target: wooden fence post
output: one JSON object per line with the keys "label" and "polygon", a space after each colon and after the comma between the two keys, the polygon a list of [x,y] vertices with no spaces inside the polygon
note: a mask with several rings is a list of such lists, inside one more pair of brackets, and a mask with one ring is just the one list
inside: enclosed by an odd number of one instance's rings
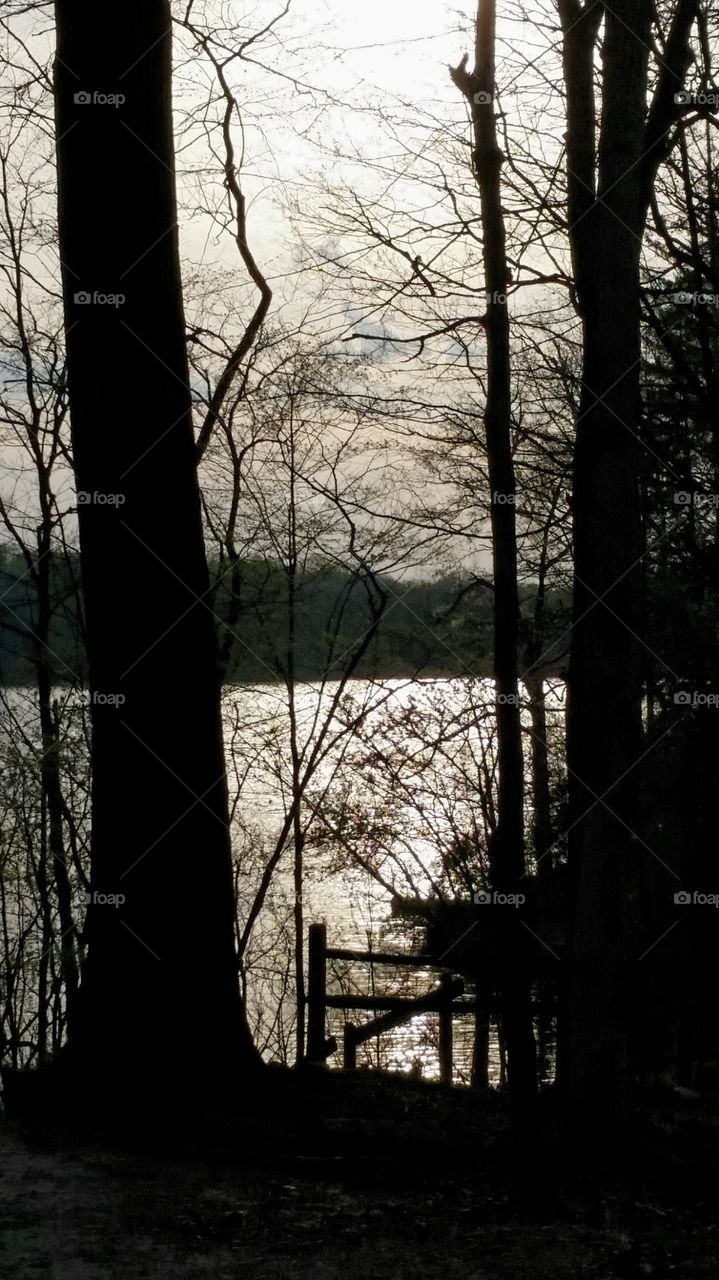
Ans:
{"label": "wooden fence post", "polygon": [[310,924],[308,934],[308,986],[307,1009],[307,1060],[314,1062],[326,1062],[326,1036],[325,1029],[326,1007],[326,923]]}
{"label": "wooden fence post", "polygon": [[346,1023],[344,1027],[343,1052],[343,1068],[346,1070],[351,1070],[356,1068],[356,1055],[357,1043],[354,1024]]}
{"label": "wooden fence post", "polygon": [[439,1055],[440,1077],[442,1084],[452,1085],[453,1075],[453,1046],[452,979],[450,975],[444,974],[440,980],[440,987],[447,993],[440,1006],[439,1015]]}

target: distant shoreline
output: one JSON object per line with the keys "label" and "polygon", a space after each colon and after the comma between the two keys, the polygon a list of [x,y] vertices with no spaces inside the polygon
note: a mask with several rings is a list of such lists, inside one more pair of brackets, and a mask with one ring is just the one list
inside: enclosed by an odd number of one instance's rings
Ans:
{"label": "distant shoreline", "polygon": [[[346,679],[348,684],[402,680],[414,683],[438,683],[451,680],[476,679],[493,679],[492,671],[481,663],[475,670],[453,671],[432,669],[420,672],[398,670],[356,674]],[[273,676],[269,672],[238,679],[229,679],[222,682],[221,689],[284,685],[286,681],[279,675]],[[343,673],[317,674],[298,673],[295,678],[296,684],[335,684],[344,678]],[[567,680],[567,665],[554,664],[539,671],[531,670],[528,674],[541,675],[544,680]],[[16,689],[35,690],[34,680],[4,680],[0,677],[0,688],[9,690]],[[53,680],[53,688],[67,690],[79,687],[67,680],[59,677]],[[520,671],[519,682],[523,684],[523,676]]]}

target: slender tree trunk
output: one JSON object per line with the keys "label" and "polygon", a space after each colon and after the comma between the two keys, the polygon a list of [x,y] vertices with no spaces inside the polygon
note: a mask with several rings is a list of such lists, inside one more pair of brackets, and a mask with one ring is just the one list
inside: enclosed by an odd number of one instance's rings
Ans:
{"label": "slender tree trunk", "polygon": [[539,566],[531,639],[527,654],[528,671],[521,677],[528,695],[531,724],[531,758],[533,826],[533,847],[541,908],[545,887],[552,878],[553,861],[550,853],[554,842],[548,755],[545,683],[542,674],[535,669],[544,651],[545,635],[546,575],[549,548],[550,520],[544,530]]}
{"label": "slender tree trunk", "polygon": [[541,904],[543,887],[552,877],[553,866],[551,852],[554,837],[551,813],[551,799],[548,758],[547,735],[546,696],[542,675],[531,674],[522,678],[528,694],[531,723],[531,754],[533,821],[533,847]]}
{"label": "slender tree trunk", "polygon": [[302,769],[298,731],[297,706],[297,610],[298,564],[294,416],[294,401],[290,404],[289,419],[290,432],[288,445],[290,465],[287,519],[286,574],[287,598],[287,646],[284,672],[288,701],[293,804],[292,831],[294,903],[293,908],[294,940],[294,973],[296,1008],[295,1047],[295,1062],[298,1066],[305,1058],[306,1008],[304,951],[304,835],[301,810],[302,792]]}
{"label": "slender tree trunk", "polygon": [[179,266],[171,105],[171,18],[168,0],[129,0],[120,8],[83,0],[57,0],[56,96],[60,229],[73,449],[78,495],[80,545],[92,698],[92,894],[87,923],[88,952],[65,1062],[87,1088],[119,1089],[121,1098],[171,1101],[186,1090],[212,1090],[213,1100],[237,1088],[243,1069],[256,1062],[240,1001],[233,938],[233,889],[216,652],[195,460]]}
{"label": "slender tree trunk", "polygon": [[[9,1052],[11,1069],[17,1069],[19,1046],[19,1038],[16,1011],[16,990],[18,974],[23,970],[22,942],[14,954],[11,939],[10,913],[8,909],[8,893],[4,867],[0,866],[0,935],[2,939],[4,982],[2,994],[3,1010],[0,1020],[0,1052],[5,1063]],[[41,957],[39,984],[38,1031],[37,1040],[39,1061],[43,1059],[47,1035],[47,1007],[42,998],[45,993],[42,982],[43,975],[47,973],[47,967],[43,971],[42,961],[47,957]],[[46,926],[47,916],[43,910],[43,926]]]}
{"label": "slender tree trunk", "polygon": [[299,802],[295,812],[293,825],[294,863],[293,873],[294,885],[295,976],[296,1002],[296,1064],[298,1065],[305,1059],[306,1009],[304,950],[304,916],[303,901],[304,879],[304,835],[302,829]]}
{"label": "slender tree trunk", "polygon": [[[486,302],[487,382],[485,421],[490,486],[494,590],[494,670],[498,749],[498,820],[490,851],[493,889],[505,894],[522,894],[524,871],[524,783],[518,681],[519,602],[518,597],[515,503],[516,493],[511,434],[511,375],[507,297],[508,274],[504,219],[501,201],[501,166],[504,159],[498,143],[495,116],[495,38],[496,12],[494,0],[480,0],[477,19],[474,74],[467,73],[463,62],[451,75],[471,104],[474,136],[473,163],[480,196]],[[506,914],[496,932],[500,951],[500,1000],[507,1054],[510,1092],[517,1112],[525,1113],[536,1091],[536,1048],[533,1035],[529,987],[525,962],[525,935],[517,909],[496,907]]]}
{"label": "slender tree trunk", "polygon": [[38,870],[37,878],[40,889],[42,929],[40,934],[42,950],[38,964],[38,1019],[36,1040],[38,1066],[44,1065],[48,1057],[48,1036],[49,1014],[49,978],[50,952],[52,945],[52,924],[47,897],[46,871],[44,853],[44,848],[41,854],[42,871]]}
{"label": "slender tree trunk", "polygon": [[48,847],[57,902],[60,931],[60,964],[65,994],[68,1026],[74,1017],[78,987],[78,966],[76,950],[77,927],[73,914],[72,892],[63,832],[63,800],[60,767],[60,748],[58,727],[53,711],[50,636],[51,586],[50,512],[43,501],[43,526],[38,543],[38,557],[35,577],[38,605],[36,631],[36,673],[42,746],[41,767],[41,787],[47,815]]}
{"label": "slender tree trunk", "polygon": [[492,986],[485,973],[478,972],[475,981],[475,996],[477,1008],[475,1013],[471,1081],[473,1087],[480,1090],[486,1090],[489,1086],[489,1053],[491,1029],[491,1016],[490,1009],[492,994]]}

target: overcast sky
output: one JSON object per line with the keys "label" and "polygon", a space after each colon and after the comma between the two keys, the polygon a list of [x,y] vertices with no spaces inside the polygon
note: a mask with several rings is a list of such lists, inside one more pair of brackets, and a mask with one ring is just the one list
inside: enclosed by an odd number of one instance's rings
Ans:
{"label": "overcast sky", "polygon": [[460,22],[459,10],[439,0],[361,0],[356,4],[343,0],[302,0],[302,9],[317,16],[323,12],[336,35],[333,44],[337,50],[347,50],[341,61],[369,84],[379,86],[391,91],[400,85],[404,95],[412,81],[419,87],[437,85],[446,75],[446,59],[455,54]]}
{"label": "overcast sky", "polygon": [[[297,243],[282,207],[286,193],[311,203],[316,197],[317,178],[323,173],[340,191],[343,182],[356,188],[372,180],[365,166],[338,159],[352,152],[367,158],[388,155],[388,136],[376,110],[412,120],[412,102],[417,102],[417,116],[461,119],[465,109],[448,75],[448,66],[471,48],[470,21],[459,9],[437,0],[294,0],[290,13],[275,27],[275,36],[258,46],[258,66],[239,65],[234,83],[242,106],[247,148],[241,176],[248,199],[250,241],[273,285],[278,303],[284,290],[291,291]],[[236,251],[229,236],[219,245],[207,241],[207,229],[193,219],[182,228],[184,261],[213,258],[236,270]],[[281,8],[280,0],[260,0],[253,8],[244,0],[231,0],[242,36],[259,28]],[[315,92],[299,90],[270,71],[270,67],[293,77]]]}

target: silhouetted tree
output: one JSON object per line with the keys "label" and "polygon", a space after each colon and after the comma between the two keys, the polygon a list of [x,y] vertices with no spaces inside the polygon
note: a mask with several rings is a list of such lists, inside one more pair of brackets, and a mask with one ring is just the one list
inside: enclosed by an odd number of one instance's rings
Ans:
{"label": "silhouetted tree", "polygon": [[[638,856],[638,767],[642,754],[641,563],[643,551],[638,475],[640,412],[640,251],[654,177],[672,142],[676,91],[681,90],[691,56],[688,40],[696,10],[695,0],[681,0],[670,8],[657,68],[652,70],[653,98],[647,112],[654,13],[650,0],[629,0],[619,17],[599,0],[560,0],[567,113],[568,222],[578,309],[583,323],[582,388],[577,421],[573,485],[574,555],[574,618],[569,678],[568,749],[570,813],[569,838],[572,896],[568,1013],[561,1066],[568,1089],[574,1136],[616,1132],[626,1104],[628,1069],[630,934]],[[601,106],[597,125],[596,80],[601,33]]]}
{"label": "silhouetted tree", "polygon": [[92,700],[92,861],[87,960],[82,973],[77,1016],[63,1061],[82,1087],[120,1088],[124,1097],[170,1098],[181,1090],[235,1088],[242,1068],[255,1061],[240,999],[233,934],[233,891],[219,700],[219,677],[197,482],[178,252],[171,103],[171,16],[167,0],[129,0],[120,13],[85,1],[58,0],[56,81],[59,211],[72,432]]}
{"label": "silhouetted tree", "polygon": [[[493,0],[481,0],[477,17],[474,73],[466,72],[467,57],[451,74],[470,104],[474,138],[473,167],[480,194],[484,280],[486,295],[487,382],[484,419],[490,485],[494,596],[494,669],[498,754],[498,820],[490,848],[493,887],[505,894],[519,894],[525,870],[524,841],[524,775],[518,685],[519,602],[517,577],[516,486],[512,451],[512,395],[507,287],[509,276],[502,198],[501,172],[503,155],[499,145],[495,115],[495,45],[496,7]],[[506,922],[501,934],[504,950],[501,972],[501,1007],[508,1060],[509,1082],[514,1104],[524,1111],[536,1088],[536,1060],[528,982],[523,959],[525,948],[524,933],[515,908],[506,909]]]}

